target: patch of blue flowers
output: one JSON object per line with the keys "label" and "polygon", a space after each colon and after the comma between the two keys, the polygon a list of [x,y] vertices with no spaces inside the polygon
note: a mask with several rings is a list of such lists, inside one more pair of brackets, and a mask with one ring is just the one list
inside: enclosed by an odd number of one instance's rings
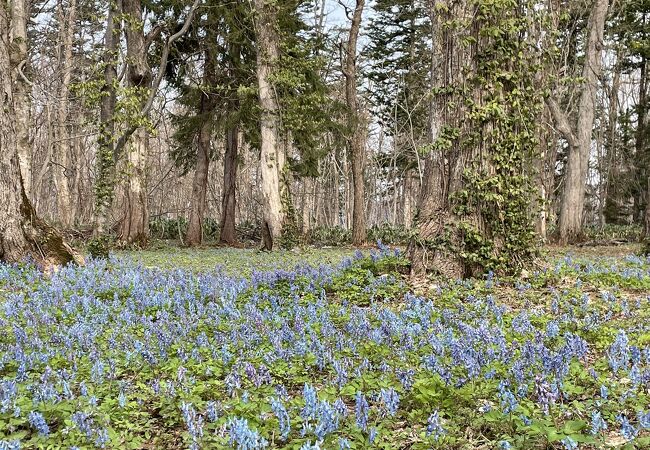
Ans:
{"label": "patch of blue flowers", "polygon": [[85,267],[67,267],[48,277],[30,266],[0,266],[0,449],[40,448],[232,448],[246,450],[270,448],[341,449],[364,448],[533,448],[547,446],[570,449],[623,445],[650,446],[650,321],[650,302],[644,286],[650,282],[650,261],[633,257],[605,264],[564,258],[554,267],[513,283],[490,274],[485,280],[459,281],[437,286],[420,295],[408,291],[398,272],[375,270],[402,259],[398,252],[382,245],[368,257],[360,253],[336,266],[308,266],[256,272],[244,279],[217,271],[202,273],[144,268],[124,260],[92,261]]}

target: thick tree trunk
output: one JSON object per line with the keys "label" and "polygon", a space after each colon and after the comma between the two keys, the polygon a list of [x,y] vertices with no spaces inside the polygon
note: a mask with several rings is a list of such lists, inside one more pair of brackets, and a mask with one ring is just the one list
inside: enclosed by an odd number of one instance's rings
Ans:
{"label": "thick tree trunk", "polygon": [[277,24],[276,7],[270,0],[255,0],[256,18],[255,24],[257,53],[257,76],[261,113],[261,140],[260,163],[262,203],[263,210],[262,237],[262,247],[267,250],[279,249],[285,213],[283,209],[281,194],[281,175],[284,169],[285,153],[281,136],[279,112],[280,108],[271,81],[271,77],[274,66],[279,57],[279,38],[276,31]]}
{"label": "thick tree trunk", "polygon": [[227,133],[227,139],[223,165],[224,172],[223,176],[222,213],[220,223],[220,243],[234,246],[237,242],[235,226],[236,212],[236,189],[238,158],[239,136],[239,131],[238,127],[231,127]]}
{"label": "thick tree trunk", "polygon": [[26,193],[31,193],[32,177],[31,167],[32,163],[32,150],[29,139],[30,121],[30,102],[29,98],[31,87],[24,73],[26,68],[27,60],[27,25],[29,14],[29,3],[25,0],[17,0],[10,2],[11,12],[13,17],[9,24],[12,44],[15,48],[13,54],[15,58],[15,71],[13,93],[13,102],[15,107],[13,119],[15,123],[17,149],[21,174]]}
{"label": "thick tree trunk", "polygon": [[[417,232],[408,244],[412,273],[415,277],[430,273],[452,278],[476,276],[487,270],[514,272],[533,256],[532,228],[527,160],[535,144],[534,135],[540,99],[532,95],[521,98],[521,92],[537,92],[530,67],[521,67],[524,49],[515,51],[533,43],[522,32],[504,31],[512,23],[523,23],[522,11],[500,4],[486,12],[470,1],[463,2],[435,0],[430,3],[432,53],[430,67],[432,90],[429,127],[431,151],[427,154],[415,225]],[[511,73],[514,82],[501,84],[493,66],[503,66],[504,73]],[[498,29],[504,32],[496,36],[484,33],[484,29]],[[493,102],[497,102],[498,114],[491,115]],[[495,55],[487,65],[484,55]]]}
{"label": "thick tree trunk", "polygon": [[149,238],[149,218],[146,185],[146,167],[148,148],[148,131],[143,126],[136,130],[132,136],[130,147],[127,153],[126,169],[127,175],[126,185],[124,191],[123,215],[120,222],[118,238],[124,244],[129,245],[146,246]]}
{"label": "thick tree trunk", "polygon": [[357,72],[356,60],[357,56],[357,43],[365,0],[356,0],[356,5],[352,17],[346,49],[346,55],[343,70],[346,82],[346,100],[349,113],[349,124],[352,128],[352,134],[349,140],[349,150],[352,173],[353,195],[352,230],[352,241],[354,245],[361,245],[366,242],[365,191],[364,171],[366,158],[365,149],[366,134],[365,129],[365,121],[359,107],[356,76]]}
{"label": "thick tree trunk", "polygon": [[19,109],[29,107],[29,103],[15,97],[14,89],[20,90],[21,80],[24,76],[21,71],[27,58],[27,48],[20,35],[11,34],[10,30],[25,29],[27,18],[23,1],[9,2],[2,0],[0,6],[0,200],[0,261],[17,262],[29,257],[47,267],[81,260],[65,242],[57,231],[38,218],[25,192],[21,171],[19,152],[22,138],[21,131],[23,124],[16,120],[17,117],[28,117],[28,113]]}
{"label": "thick tree trunk", "polygon": [[57,214],[59,222],[65,227],[71,227],[73,219],[73,202],[69,183],[70,165],[69,157],[71,144],[68,128],[69,91],[70,87],[72,70],[73,35],[76,16],[76,0],[70,0],[66,11],[63,6],[63,2],[59,2],[60,40],[62,46],[59,57],[59,64],[61,68],[61,76],[57,112],[57,123],[55,127],[54,159],[56,163],[53,167],[54,182],[57,195]]}
{"label": "thick tree trunk", "polygon": [[609,0],[595,0],[589,19],[585,60],[582,73],[583,81],[581,89],[577,121],[574,128],[569,124],[569,120],[552,98],[546,101],[553,116],[557,127],[569,144],[569,153],[565,178],[565,187],[562,195],[558,228],[558,240],[560,244],[572,243],[579,239],[582,233],[584,202],[588,171],[588,166],[595,113],[597,88],[602,67],[602,46],[604,26],[609,4]]}
{"label": "thick tree trunk", "polygon": [[[119,240],[124,244],[146,246],[149,236],[149,221],[146,185],[146,164],[148,152],[149,134],[146,126],[140,126],[134,132],[131,139],[131,144],[127,152],[126,183],[124,195],[124,215],[120,223]],[[147,53],[142,16],[143,11],[140,0],[122,0],[123,11],[128,18],[125,29],[127,46],[128,74],[129,86],[139,90],[138,94],[142,99],[142,108],[151,91],[152,75],[147,59]]]}
{"label": "thick tree trunk", "polygon": [[114,2],[110,2],[106,22],[106,27],[104,39],[104,52],[103,56],[104,74],[100,111],[100,121],[98,137],[97,166],[97,178],[95,182],[95,220],[93,233],[96,238],[104,236],[109,230],[109,215],[114,197],[115,162],[114,147],[114,139],[115,127],[114,118],[116,102],[115,82],[117,78],[116,62],[119,33],[119,23],[116,19],[118,12]]}

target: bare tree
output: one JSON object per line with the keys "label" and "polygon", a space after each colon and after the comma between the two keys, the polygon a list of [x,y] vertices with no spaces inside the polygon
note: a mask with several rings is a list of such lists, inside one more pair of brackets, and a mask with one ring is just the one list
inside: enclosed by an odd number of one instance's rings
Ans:
{"label": "bare tree", "polygon": [[366,158],[365,149],[366,133],[363,115],[359,107],[357,87],[357,44],[365,0],[357,0],[354,10],[351,15],[349,10],[346,6],[346,14],[351,21],[342,69],[345,77],[345,89],[349,118],[349,125],[352,129],[348,144],[351,164],[353,191],[352,234],[353,244],[360,245],[366,242],[365,192],[364,170]]}
{"label": "bare tree", "polygon": [[[3,0],[0,4],[0,193],[0,259],[12,262],[19,261],[29,256],[46,264],[61,264],[75,260],[76,256],[72,250],[63,240],[60,234],[37,216],[26,194],[20,163],[20,152],[25,150],[22,140],[25,134],[23,119],[29,116],[29,104],[26,89],[30,84],[23,71],[27,60],[26,29],[27,17],[25,0],[11,1]],[[23,166],[22,170],[27,170],[28,166]]]}
{"label": "bare tree", "polygon": [[561,200],[558,230],[558,241],[562,244],[574,242],[582,233],[584,203],[590,151],[595,113],[597,88],[602,67],[602,46],[604,26],[608,10],[609,0],[595,0],[592,7],[587,28],[588,32],[582,76],[583,81],[579,89],[580,97],[577,114],[577,120],[572,125],[570,118],[563,112],[558,103],[553,97],[548,97],[547,102],[557,128],[569,145],[568,159],[566,168],[565,185]]}

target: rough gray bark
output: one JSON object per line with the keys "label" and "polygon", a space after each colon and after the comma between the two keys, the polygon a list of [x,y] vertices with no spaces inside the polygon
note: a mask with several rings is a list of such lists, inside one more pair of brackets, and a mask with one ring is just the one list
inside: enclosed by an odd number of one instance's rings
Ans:
{"label": "rough gray bark", "polygon": [[359,107],[357,88],[357,43],[365,0],[356,0],[355,8],[352,14],[346,49],[344,65],[342,65],[346,83],[345,84],[346,101],[349,114],[349,124],[352,128],[352,133],[349,139],[349,151],[351,164],[353,191],[352,234],[352,241],[354,245],[363,245],[366,240],[365,199],[365,190],[364,173],[366,157],[365,152],[365,141],[366,136],[364,119]]}
{"label": "rough gray bark", "polygon": [[59,222],[65,227],[71,226],[73,221],[73,202],[71,195],[69,178],[70,170],[70,154],[71,142],[68,126],[69,95],[72,72],[73,33],[76,16],[76,0],[71,0],[65,9],[62,0],[58,5],[58,15],[60,23],[60,40],[61,44],[59,58],[61,76],[56,116],[58,122],[55,126],[54,143],[54,156],[53,175],[57,196],[57,210]]}
{"label": "rough gray bark", "polygon": [[257,76],[260,106],[262,111],[260,123],[261,129],[260,168],[261,180],[262,214],[263,218],[262,229],[262,247],[267,250],[279,249],[285,215],[282,204],[281,191],[281,175],[283,171],[286,157],[282,139],[279,113],[280,109],[270,78],[274,67],[279,57],[279,38],[276,31],[277,25],[277,13],[275,4],[268,0],[255,0],[255,10],[256,14],[255,27],[257,54]]}
{"label": "rough gray bark", "polygon": [[600,74],[602,69],[602,46],[604,26],[609,4],[609,0],[595,0],[591,11],[587,28],[588,32],[582,76],[584,80],[580,89],[580,97],[576,122],[572,125],[569,119],[552,97],[548,98],[547,103],[557,128],[569,145],[569,151],[565,177],[565,187],[562,195],[558,228],[558,243],[563,244],[572,243],[580,238],[582,230],[585,190],[587,179],[590,147],[595,114],[596,96]]}
{"label": "rough gray bark", "polygon": [[21,1],[10,2],[4,0],[0,2],[0,218],[0,261],[17,262],[29,257],[47,267],[81,260],[63,240],[60,234],[37,216],[26,194],[22,178],[19,153],[22,143],[21,124],[15,117],[28,117],[28,113],[19,109],[29,107],[29,103],[15,97],[15,88],[20,92],[20,84],[26,81],[22,68],[27,58],[27,47],[21,35],[12,34],[14,30],[26,28],[25,4]]}
{"label": "rough gray bark", "polygon": [[222,213],[220,223],[220,243],[234,246],[237,242],[235,226],[236,202],[236,189],[239,141],[239,131],[238,127],[231,127],[227,133],[227,139],[224,157],[223,168],[224,172],[222,200]]}
{"label": "rough gray bark", "polygon": [[109,213],[114,197],[115,160],[114,155],[114,138],[115,128],[114,117],[116,105],[116,99],[115,82],[117,78],[116,57],[119,35],[119,23],[116,17],[119,12],[114,2],[110,2],[106,20],[103,61],[104,68],[101,103],[100,108],[100,121],[98,137],[97,166],[97,178],[95,184],[95,220],[93,233],[95,237],[103,236],[108,230]]}
{"label": "rough gray bark", "polygon": [[[205,91],[201,94],[200,101],[199,114],[201,118],[201,123],[197,143],[196,165],[194,174],[190,207],[190,216],[186,238],[186,245],[191,246],[201,245],[203,238],[203,222],[205,214],[207,188],[210,160],[213,123],[213,113],[216,105],[214,97],[209,92]],[[214,48],[209,44],[204,53],[203,85],[209,88],[215,84],[215,71]],[[214,33],[208,32],[208,36],[214,37]]]}
{"label": "rough gray bark", "polygon": [[[136,244],[142,246],[146,246],[149,235],[149,221],[146,186],[146,163],[148,151],[149,133],[146,126],[139,126],[134,131],[127,151],[126,182],[124,193],[123,216],[120,223],[119,234],[119,240],[126,245]],[[153,80],[151,69],[147,60],[147,47],[142,16],[143,10],[140,0],[122,0],[123,12],[127,18],[125,28],[128,66],[128,82],[130,87],[139,90],[138,94],[142,97],[141,110],[143,108],[152,88],[151,84]]]}
{"label": "rough gray bark", "polygon": [[15,124],[19,162],[22,177],[26,192],[31,193],[32,177],[32,151],[29,139],[31,109],[29,96],[31,88],[30,83],[24,73],[27,62],[27,23],[29,15],[29,3],[24,0],[17,0],[10,3],[12,18],[9,24],[12,44],[15,48],[13,55],[15,63],[15,73],[13,91],[13,100],[15,107],[15,114],[14,118]]}

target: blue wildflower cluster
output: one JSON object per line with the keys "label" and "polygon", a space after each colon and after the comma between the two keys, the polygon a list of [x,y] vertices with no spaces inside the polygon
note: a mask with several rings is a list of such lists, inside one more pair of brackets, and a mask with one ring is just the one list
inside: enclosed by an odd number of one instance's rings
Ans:
{"label": "blue wildflower cluster", "polygon": [[400,263],[400,253],[382,245],[367,258],[362,252],[334,267],[301,265],[289,270],[253,271],[249,277],[232,276],[220,271],[195,273],[182,270],[147,269],[126,260],[91,261],[86,267],[66,267],[48,277],[31,266],[0,266],[0,440],[0,449],[39,448],[161,448],[232,448],[246,450],[270,448],[338,449],[367,448],[566,448],[594,448],[629,442],[640,448],[650,448],[650,320],[650,260],[634,257],[594,261],[563,258],[555,266],[514,283],[491,274],[484,280],[456,281],[436,286],[423,295],[414,295],[390,268]]}

